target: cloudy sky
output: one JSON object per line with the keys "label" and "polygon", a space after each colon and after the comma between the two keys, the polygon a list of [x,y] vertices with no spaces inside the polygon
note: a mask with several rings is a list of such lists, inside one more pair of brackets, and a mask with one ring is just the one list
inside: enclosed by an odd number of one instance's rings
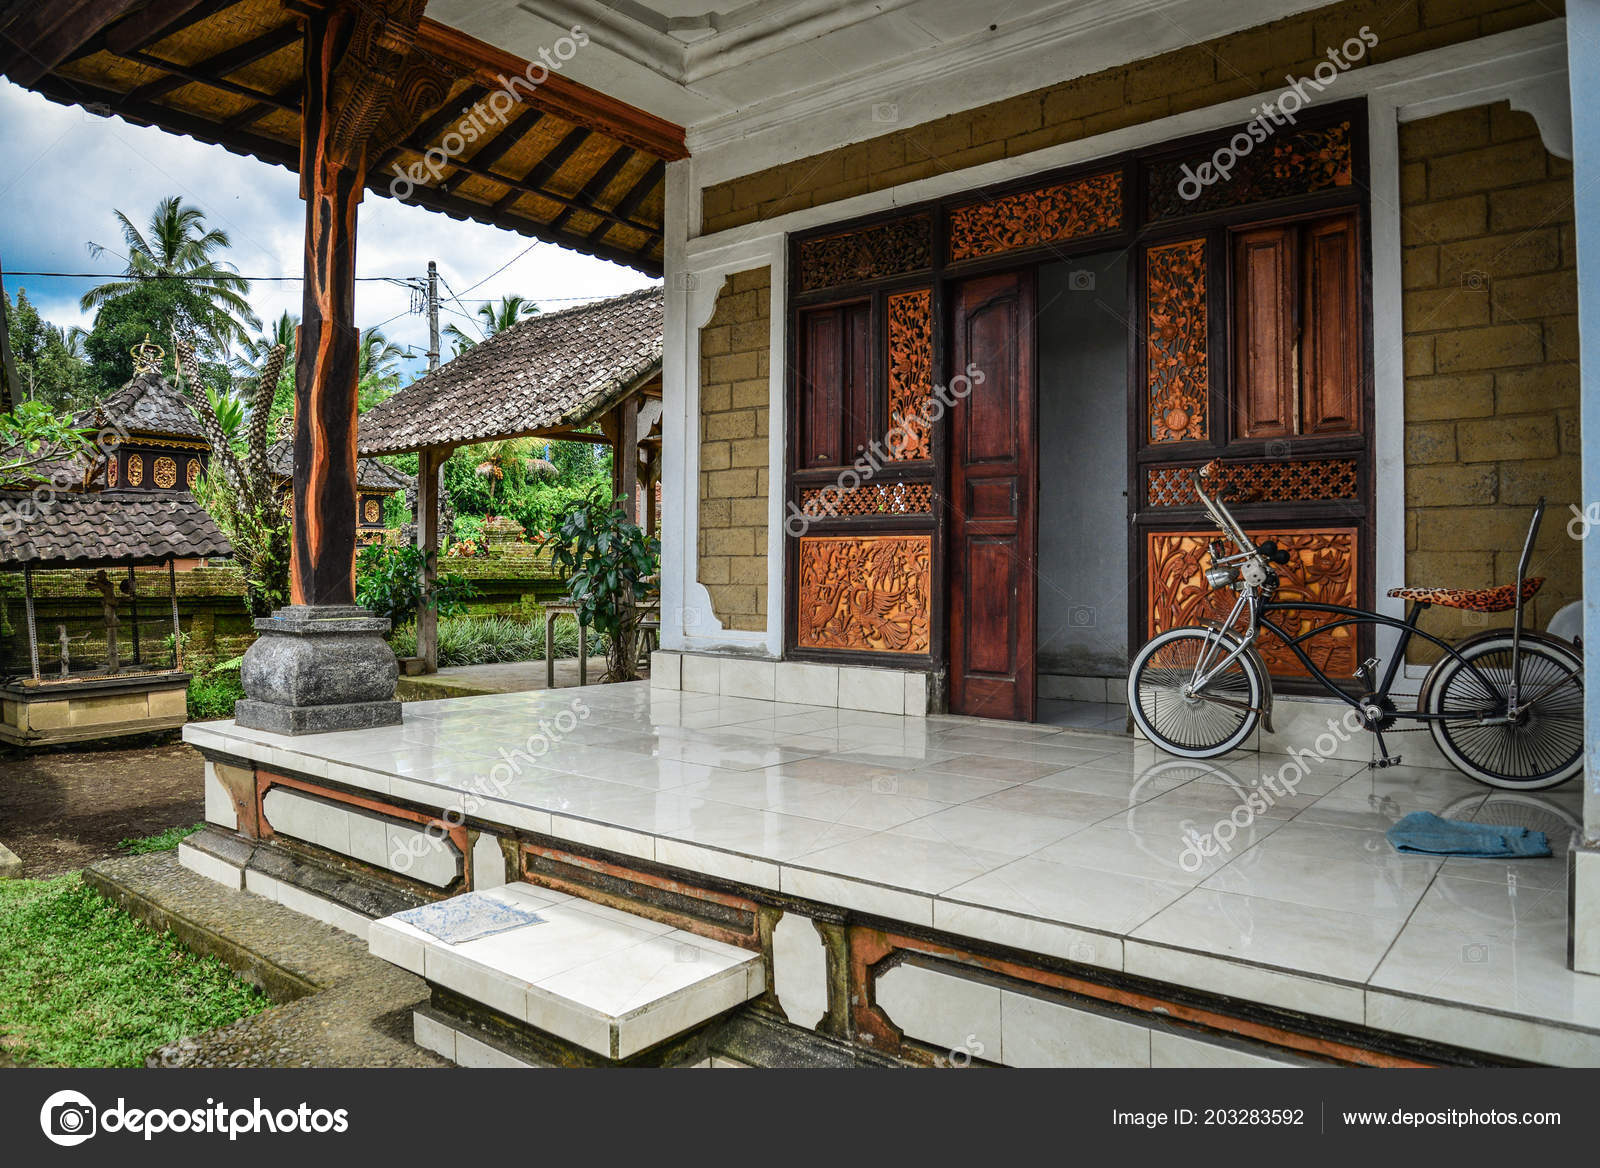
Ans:
{"label": "cloudy sky", "polygon": [[[232,264],[245,276],[300,276],[303,214],[296,176],[288,170],[182,137],[57,105],[0,77],[0,156],[8,161],[0,176],[0,258],[9,295],[22,288],[52,324],[90,326],[93,317],[78,308],[79,297],[97,280],[20,275],[30,271],[118,274],[123,241],[112,212],[120,209],[142,228],[159,200],[175,193],[205,211],[209,224],[229,232]],[[454,322],[473,333],[466,319],[480,304],[513,293],[537,300],[546,312],[579,300],[618,294],[653,282],[630,269],[508,232],[411,207],[369,192],[361,206],[358,242],[358,276],[422,277],[431,258],[459,303],[442,287],[441,326]],[[393,284],[365,281],[358,284],[356,322],[363,330],[380,324],[390,338],[415,352],[409,370],[421,369],[427,344],[426,317],[409,313],[409,292]],[[250,302],[265,323],[286,310],[299,316],[300,288],[297,280],[254,283]],[[111,251],[95,260],[86,245],[91,240]]]}

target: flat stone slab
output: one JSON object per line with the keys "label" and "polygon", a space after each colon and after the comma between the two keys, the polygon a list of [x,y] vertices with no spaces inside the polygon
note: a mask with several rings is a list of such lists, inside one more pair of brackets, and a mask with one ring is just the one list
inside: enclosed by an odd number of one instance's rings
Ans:
{"label": "flat stone slab", "polygon": [[611,1059],[623,1059],[703,1024],[765,991],[765,972],[759,954],[705,938],[640,916],[532,885],[511,885],[455,898],[435,906],[457,916],[483,916],[486,902],[521,915],[532,912],[540,919],[453,945],[393,915],[373,923],[369,931],[370,952],[449,990],[581,1048]]}
{"label": "flat stone slab", "polygon": [[22,873],[22,862],[19,857],[2,843],[0,843],[0,879],[7,879],[20,877]]}

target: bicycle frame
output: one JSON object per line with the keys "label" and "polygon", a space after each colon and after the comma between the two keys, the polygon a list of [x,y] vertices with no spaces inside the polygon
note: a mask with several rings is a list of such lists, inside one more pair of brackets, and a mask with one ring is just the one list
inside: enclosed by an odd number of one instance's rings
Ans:
{"label": "bicycle frame", "polygon": [[[1364,609],[1318,602],[1280,602],[1260,597],[1259,590],[1273,574],[1267,557],[1257,548],[1220,499],[1207,493],[1202,480],[1211,469],[1210,463],[1195,474],[1195,490],[1212,519],[1240,551],[1230,556],[1212,557],[1213,567],[1234,572],[1238,596],[1227,618],[1213,627],[1214,636],[1199,657],[1185,692],[1222,705],[1241,705],[1236,701],[1202,693],[1208,683],[1257,644],[1263,627],[1278,637],[1322,688],[1359,713],[1372,732],[1387,717],[1422,722],[1447,720],[1451,715],[1393,709],[1387,698],[1412,639],[1419,636],[1468,669],[1489,694],[1499,692],[1477,667],[1451,644],[1419,627],[1420,616],[1430,607],[1425,601],[1415,602],[1404,619]],[[1302,647],[1310,638],[1343,627],[1365,624],[1397,629],[1400,635],[1380,682],[1374,686],[1369,674],[1367,691],[1358,697],[1336,684]],[[1520,694],[1520,646],[1523,635],[1523,584],[1545,505],[1542,498],[1537,505],[1519,563],[1512,640],[1512,675],[1507,694],[1507,709],[1495,718],[1515,718]],[[1336,618],[1294,635],[1269,618],[1269,613],[1322,613]],[[1247,612],[1249,622],[1236,647],[1212,663],[1215,652]]]}

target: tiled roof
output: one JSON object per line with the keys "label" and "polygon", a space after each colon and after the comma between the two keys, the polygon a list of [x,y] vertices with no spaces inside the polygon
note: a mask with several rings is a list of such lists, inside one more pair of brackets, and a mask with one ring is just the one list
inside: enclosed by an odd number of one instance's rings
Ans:
{"label": "tiled roof", "polygon": [[653,288],[553,313],[532,316],[484,341],[384,401],[361,417],[358,446],[362,454],[394,453],[492,440],[588,423],[625,390],[661,366],[663,346],[663,292]]}
{"label": "tiled roof", "polygon": [[158,372],[136,373],[132,380],[101,402],[78,416],[78,425],[98,430],[107,426],[119,428],[129,434],[154,435],[206,440],[205,430],[184,397],[170,386]]}
{"label": "tiled roof", "polygon": [[132,490],[112,490],[87,493],[65,492],[38,501],[28,492],[0,492],[0,512],[23,515],[25,523],[0,523],[0,565],[15,566],[28,562],[41,566],[117,562],[157,563],[176,558],[229,555],[233,549],[207,512],[186,492],[162,493]]}
{"label": "tiled roof", "polygon": [[[361,489],[376,491],[395,491],[408,489],[412,484],[412,478],[374,458],[359,458],[357,468],[357,486]],[[293,442],[288,439],[280,439],[267,450],[267,462],[269,470],[274,476],[285,479],[292,477],[293,465]]]}

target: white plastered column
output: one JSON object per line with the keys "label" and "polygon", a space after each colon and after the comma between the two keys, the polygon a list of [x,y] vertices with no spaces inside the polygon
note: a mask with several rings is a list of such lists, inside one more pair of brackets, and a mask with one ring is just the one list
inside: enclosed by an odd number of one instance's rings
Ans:
{"label": "white plastered column", "polygon": [[[663,393],[663,491],[661,645],[666,650],[721,653],[777,658],[782,650],[783,576],[782,512],[783,498],[786,249],[784,232],[726,233],[716,247],[688,250],[699,201],[691,159],[670,164],[667,171]],[[698,579],[700,411],[700,331],[714,314],[720,290],[733,274],[770,267],[769,444],[767,626],[764,631],[726,630],[715,614],[708,591]]]}
{"label": "white plastered column", "polygon": [[[1569,0],[1567,7],[1568,54],[1579,297],[1580,394],[1583,499],[1587,508],[1600,498],[1600,0]],[[1585,540],[1582,550],[1585,660],[1586,753],[1584,776],[1584,840],[1571,853],[1570,951],[1574,970],[1600,975],[1600,743],[1596,736],[1600,726],[1600,537]],[[1556,525],[1566,517],[1554,516]]]}

